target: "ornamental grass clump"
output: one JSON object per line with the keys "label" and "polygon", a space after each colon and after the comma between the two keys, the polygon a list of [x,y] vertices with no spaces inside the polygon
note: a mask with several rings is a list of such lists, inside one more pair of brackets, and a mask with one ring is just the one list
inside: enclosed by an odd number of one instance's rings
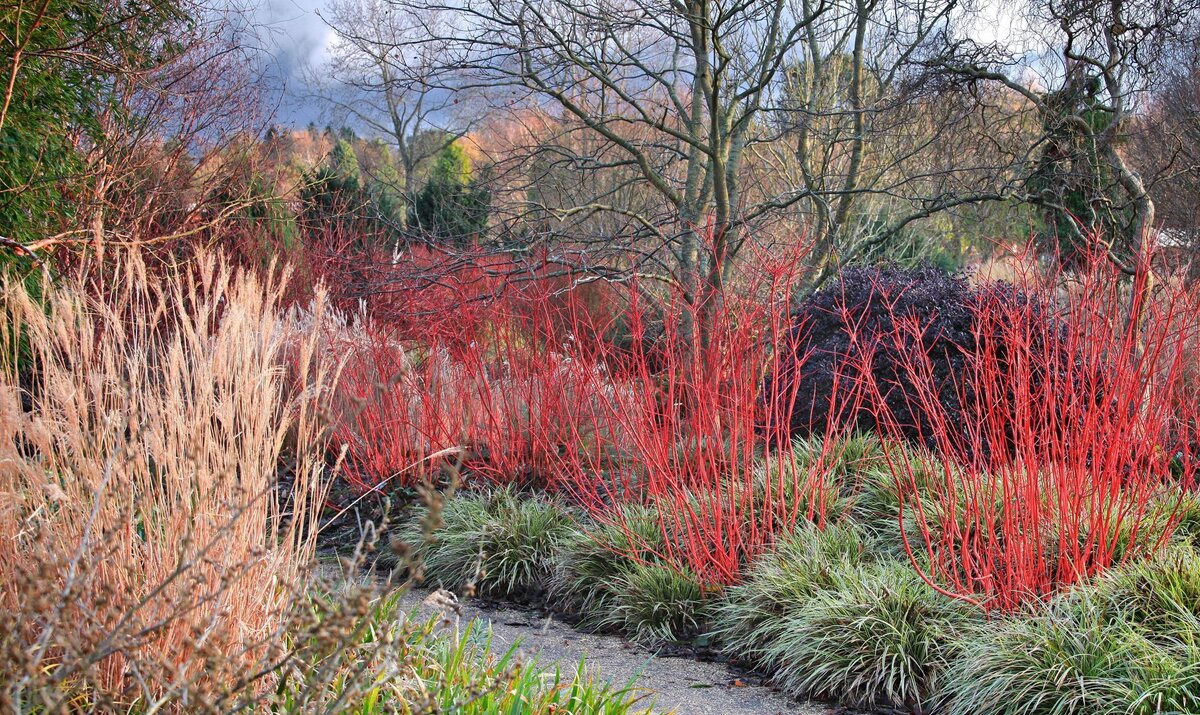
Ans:
{"label": "ornamental grass clump", "polygon": [[1195,549],[1200,549],[1200,498],[1194,490],[1186,489],[1168,490],[1157,500],[1152,509],[1150,522],[1152,526],[1171,531],[1171,537],[1174,542],[1188,545]]}
{"label": "ornamental grass clump", "polygon": [[784,618],[773,641],[764,647],[764,659],[775,664],[774,679],[784,690],[797,696],[827,698],[858,707],[895,706],[918,713],[931,712],[937,702],[939,686],[947,667],[957,659],[961,642],[976,628],[978,611],[939,594],[921,581],[906,563],[886,562],[839,571],[828,588],[817,590],[803,606]]}
{"label": "ornamental grass clump", "polygon": [[[924,468],[917,456],[905,456],[906,448],[892,445],[893,459],[914,459],[912,483],[905,484],[896,479],[891,468],[886,461],[873,462],[869,467],[857,473],[852,493],[850,512],[851,518],[873,537],[878,548],[901,555],[905,553],[905,538],[917,543],[921,535],[915,531],[916,519],[912,512],[916,501],[906,496],[906,491],[913,490],[919,493],[931,492],[939,475],[937,471]],[[902,520],[902,511],[908,512]]]}
{"label": "ornamental grass clump", "polygon": [[[278,313],[283,282],[237,271],[210,255],[153,275],[134,253],[115,258],[102,296],[68,280],[44,291],[44,302],[35,303],[19,284],[2,285],[5,320],[0,325],[0,668],[4,705],[17,711],[126,708],[137,702],[167,709],[189,703],[220,702],[231,690],[269,687],[275,671],[260,667],[281,648],[292,597],[302,584],[315,548],[315,517],[322,500],[320,402],[330,385],[332,365],[318,354],[311,336],[292,334]],[[30,346],[33,370],[26,382],[16,371],[20,344]],[[286,495],[278,486],[284,452],[292,466]],[[319,300],[311,312],[319,320],[324,311]]]}
{"label": "ornamental grass clump", "polygon": [[[1154,661],[1155,667],[1139,672],[1132,688],[1136,697],[1128,711],[1134,715],[1160,715],[1164,713],[1192,713],[1200,711],[1200,645],[1193,642],[1165,650],[1167,657]],[[1192,633],[1198,632],[1196,626],[1191,626]]]}
{"label": "ornamental grass clump", "polygon": [[[883,467],[883,451],[878,439],[871,435],[858,433],[849,435],[831,434],[824,437],[797,438],[790,441],[787,449],[769,449],[757,467],[753,487],[755,502],[774,501],[773,508],[782,510],[798,519],[824,526],[828,522],[835,522],[846,516],[856,503],[864,474]],[[767,506],[756,507],[759,512]]]}
{"label": "ornamental grass clump", "polygon": [[614,519],[601,522],[585,522],[562,546],[548,595],[552,603],[569,613],[580,617],[580,626],[589,629],[599,628],[609,621],[613,603],[622,580],[636,564],[656,561],[663,552],[663,537],[658,516],[652,509],[639,505],[625,505]]}
{"label": "ornamental grass clump", "polygon": [[[1115,715],[1135,712],[1134,705],[1150,687],[1146,687],[1179,670],[1172,667],[1171,653],[1155,646],[1141,631],[1120,620],[1110,620],[1098,604],[1086,602],[1073,609],[1052,609],[1041,614],[1007,617],[967,641],[945,678],[946,715],[1029,715],[1081,713],[1092,715]],[[1195,712],[1193,708],[1162,712]]]}
{"label": "ornamental grass clump", "polygon": [[696,576],[678,565],[659,563],[634,563],[614,583],[610,612],[601,624],[621,631],[639,643],[651,646],[691,642],[707,629],[709,611],[714,595],[708,592]]}
{"label": "ornamental grass clump", "polygon": [[422,533],[427,528],[418,517],[399,530],[396,537],[400,542],[416,546],[415,573],[425,582],[468,593],[502,598],[529,599],[544,593],[548,587],[563,546],[575,536],[575,519],[563,506],[546,497],[518,492],[509,486],[486,492],[457,493],[446,499],[441,509],[438,526],[427,535]]}
{"label": "ornamental grass clump", "polygon": [[848,522],[821,528],[806,526],[780,538],[773,549],[763,555],[749,568],[743,581],[729,588],[713,609],[713,635],[727,655],[768,671],[775,670],[788,656],[775,647],[779,639],[791,625],[790,618],[819,592],[836,587],[845,573],[870,560],[869,545],[858,528]]}
{"label": "ornamental grass clump", "polygon": [[962,656],[950,671],[945,688],[947,712],[953,715],[1031,715],[1043,713],[1095,713],[1102,715],[1200,712],[1200,560],[1189,546],[1175,546],[1152,558],[1130,562],[1057,597],[1035,613],[1017,613],[1002,619],[964,644]]}
{"label": "ornamental grass clump", "polygon": [[1191,548],[1175,547],[1150,559],[1135,561],[1109,572],[1064,598],[1064,602],[1078,609],[1098,609],[1111,620],[1120,621],[1140,630],[1153,642],[1166,646],[1190,644],[1200,646],[1200,631],[1195,629],[1200,622],[1200,560]]}

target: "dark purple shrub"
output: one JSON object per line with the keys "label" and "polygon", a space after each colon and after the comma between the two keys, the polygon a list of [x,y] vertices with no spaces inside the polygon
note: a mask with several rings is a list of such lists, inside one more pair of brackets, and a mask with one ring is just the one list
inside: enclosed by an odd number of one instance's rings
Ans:
{"label": "dark purple shrub", "polygon": [[[915,397],[909,356],[921,351],[927,358],[931,373],[921,384],[935,391],[944,417],[954,422],[975,398],[971,388],[972,360],[981,339],[994,339],[1007,333],[979,323],[1003,315],[1031,323],[1040,350],[1055,350],[1061,331],[1047,311],[1032,298],[1009,285],[995,282],[974,287],[968,280],[929,266],[908,270],[896,268],[847,268],[837,281],[805,298],[793,312],[792,326],[775,374],[768,377],[763,391],[773,424],[786,424],[792,437],[826,434],[830,424],[865,431],[881,431],[877,419],[881,405],[866,399],[858,375],[869,366],[876,386],[883,386],[883,408],[899,425],[906,439],[927,444],[934,430]],[[967,439],[963,451],[971,451]]]}

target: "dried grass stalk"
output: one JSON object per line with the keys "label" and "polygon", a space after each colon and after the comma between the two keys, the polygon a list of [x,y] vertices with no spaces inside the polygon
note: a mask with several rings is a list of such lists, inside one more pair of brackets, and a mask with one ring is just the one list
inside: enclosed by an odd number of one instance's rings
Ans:
{"label": "dried grass stalk", "polygon": [[[155,277],[135,255],[123,256],[102,298],[70,285],[48,290],[45,306],[35,303],[18,283],[2,287],[7,318],[0,330],[0,605],[5,621],[0,638],[5,706],[49,705],[55,697],[84,697],[93,702],[197,702],[243,686],[280,646],[285,617],[315,551],[313,522],[321,502],[321,400],[331,383],[334,369],[315,350],[315,340],[292,332],[278,317],[284,278],[260,279],[210,255]],[[277,488],[284,451],[295,466],[293,486],[286,494]],[[319,299],[313,315],[325,312]]]}

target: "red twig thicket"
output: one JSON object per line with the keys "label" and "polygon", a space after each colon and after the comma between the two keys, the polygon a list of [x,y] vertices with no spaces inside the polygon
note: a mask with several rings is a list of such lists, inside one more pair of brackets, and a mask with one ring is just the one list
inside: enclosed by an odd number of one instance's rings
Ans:
{"label": "red twig thicket", "polygon": [[[384,485],[407,486],[437,475],[410,466],[441,449],[462,446],[468,475],[495,483],[530,483],[564,493],[602,519],[619,513],[618,505],[635,501],[655,504],[669,553],[660,555],[710,583],[734,582],[746,562],[799,520],[824,518],[824,499],[780,498],[816,489],[812,467],[796,468],[785,429],[762,405],[761,384],[776,369],[780,344],[790,340],[789,301],[799,277],[800,255],[761,256],[717,306],[690,305],[678,290],[636,284],[587,283],[549,274],[514,280],[504,265],[442,260],[423,252],[402,261],[378,293],[389,301],[334,342],[349,357],[340,388],[345,403],[337,436],[350,447],[345,477],[359,493]],[[777,445],[764,464],[766,444]]]}
{"label": "red twig thicket", "polygon": [[[798,455],[791,439],[790,412],[797,407],[797,383],[789,380],[764,391],[786,369],[801,371],[809,354],[797,354],[800,335],[790,310],[801,274],[801,253],[769,255],[752,253],[741,283],[730,288],[712,311],[674,299],[655,311],[641,310],[636,298],[627,313],[632,351],[622,359],[607,346],[600,356],[603,364],[622,365],[633,389],[623,391],[602,414],[609,431],[628,435],[633,442],[617,460],[599,448],[573,454],[560,467],[575,499],[603,515],[606,505],[638,497],[654,505],[661,522],[668,562],[682,565],[708,584],[736,583],[745,567],[782,533],[805,521],[825,525],[832,500],[840,486],[831,476],[853,426],[847,417],[859,409],[863,395],[858,390],[834,397],[827,408],[834,417],[817,442]],[[654,325],[644,322],[652,313]]]}
{"label": "red twig thicket", "polygon": [[[1197,418],[1188,352],[1200,333],[1200,313],[1191,294],[1170,284],[1147,291],[1134,321],[1128,320],[1129,285],[1098,263],[1090,273],[980,289],[962,369],[949,378],[930,365],[928,319],[894,315],[888,332],[868,338],[900,358],[880,379],[866,349],[837,370],[818,456],[797,459],[789,437],[799,380],[772,381],[777,374],[803,374],[802,332],[788,312],[800,273],[801,255],[755,255],[716,306],[689,305],[680,291],[656,285],[589,283],[551,271],[522,270],[495,257],[448,256],[420,248],[372,267],[365,311],[328,341],[345,359],[337,438],[349,447],[345,477],[357,493],[436,480],[438,466],[425,457],[458,447],[469,478],[485,482],[527,484],[563,493],[601,519],[620,519],[622,503],[650,503],[659,516],[665,559],[710,584],[734,583],[749,561],[799,521],[825,523],[839,444],[865,410],[872,411],[903,500],[897,518],[914,564],[938,590],[992,609],[1012,609],[1162,545],[1177,518],[1179,485],[1194,480]],[[907,383],[897,410],[896,375]]]}
{"label": "red twig thicket", "polygon": [[[875,379],[869,363],[855,369],[886,433],[894,437],[917,430],[930,450],[917,457],[889,449],[889,460],[906,504],[898,515],[902,533],[914,535],[905,546],[925,578],[943,592],[990,609],[1008,610],[1036,601],[1125,560],[1154,552],[1168,538],[1179,513],[1180,485],[1190,488],[1196,475],[1197,405],[1189,399],[1190,351],[1200,333],[1197,297],[1178,285],[1150,286],[1141,275],[1131,285],[1105,262],[1097,262],[1088,272],[1046,280],[1025,280],[1023,300],[1005,299],[1005,288],[983,292],[976,306],[972,345],[961,373],[948,386],[935,378],[927,353],[918,348],[930,339],[917,319],[897,317],[894,331],[877,339],[891,342],[901,356],[907,413],[924,415],[919,424],[901,424],[884,396],[895,387]],[[946,388],[956,392],[961,409],[950,413],[938,397]]]}

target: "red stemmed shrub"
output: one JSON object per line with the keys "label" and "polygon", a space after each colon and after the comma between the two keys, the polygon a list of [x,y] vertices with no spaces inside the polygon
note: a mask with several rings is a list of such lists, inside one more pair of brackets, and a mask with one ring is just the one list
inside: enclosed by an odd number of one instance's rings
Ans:
{"label": "red stemmed shrub", "polygon": [[[445,303],[443,321],[469,326],[471,340],[449,339],[433,328],[420,340],[414,323],[367,319],[335,348],[347,354],[339,437],[348,447],[347,478],[358,492],[413,484],[430,476],[431,464],[411,468],[425,457],[449,447],[462,447],[466,477],[493,483],[520,483],[565,492],[601,520],[620,520],[624,503],[654,504],[665,545],[657,556],[712,583],[734,582],[743,566],[799,520],[822,520],[824,500],[804,498],[820,484],[811,465],[796,467],[786,438],[767,456],[764,435],[782,431],[763,406],[760,388],[788,340],[788,307],[798,273],[797,256],[765,257],[715,306],[688,305],[681,291],[630,284],[627,294],[601,294],[604,309],[596,310],[597,297],[555,277],[513,281],[486,303],[487,312],[476,320],[462,301]],[[469,278],[438,281],[438,285],[473,285]],[[416,293],[435,290],[428,284],[411,288]]]}
{"label": "red stemmed shrub", "polygon": [[734,581],[743,563],[765,545],[775,527],[774,512],[755,502],[753,486],[758,448],[756,391],[769,341],[770,311],[755,314],[758,305],[730,300],[716,310],[705,346],[693,327],[699,317],[695,309],[676,300],[665,311],[658,344],[648,348],[642,338],[647,327],[636,313],[629,319],[633,336],[631,353],[617,356],[633,388],[616,395],[600,418],[607,431],[621,431],[632,438],[625,454],[616,454],[594,447],[563,454],[562,467],[575,498],[602,516],[614,504],[633,499],[652,502],[658,509],[667,561],[686,565],[706,583]]}
{"label": "red stemmed shrub", "polygon": [[346,478],[355,492],[411,486],[429,478],[439,465],[424,460],[435,453],[455,447],[472,477],[498,483],[533,482],[550,487],[551,474],[546,468],[547,459],[537,451],[550,440],[537,435],[537,430],[566,415],[560,396],[570,391],[565,385],[569,378],[553,355],[538,365],[529,361],[511,363],[489,356],[488,345],[470,344],[463,346],[405,344],[384,328],[367,328],[364,340],[342,344],[350,354],[341,381],[342,404],[335,434],[348,447]]}
{"label": "red stemmed shrub", "polygon": [[[713,585],[736,582],[747,563],[800,521],[825,522],[830,485],[824,474],[837,460],[838,437],[867,428],[895,440],[888,452],[901,497],[898,532],[926,579],[944,592],[994,608],[1012,608],[1156,547],[1170,530],[1171,507],[1162,505],[1168,479],[1191,481],[1195,406],[1183,393],[1187,370],[1179,346],[1196,338],[1197,319],[1184,294],[1166,290],[1141,306],[1136,331],[1119,317],[1128,289],[1112,275],[1092,274],[1067,291],[1061,281],[976,285],[924,269],[914,272],[856,269],[791,313],[799,262],[795,256],[760,256],[747,263],[739,284],[714,305],[690,305],[677,290],[629,283],[622,294],[586,295],[566,276],[530,271],[515,281],[502,263],[439,262],[433,255],[407,254],[377,274],[385,280],[372,299],[392,302],[374,309],[329,342],[346,360],[337,436],[348,446],[346,477],[357,492],[415,484],[435,476],[428,455],[459,447],[467,479],[502,484],[519,483],[566,494],[600,520],[619,526],[627,503],[653,505],[660,533],[652,555]],[[797,433],[824,437],[817,457],[795,460],[790,437]]]}
{"label": "red stemmed shrub", "polygon": [[[1186,365],[1181,347],[1195,336],[1200,325],[1191,296],[1167,285],[1153,294],[1140,281],[1132,289],[1144,298],[1130,309],[1129,286],[1105,263],[1063,287],[1063,281],[1034,285],[1031,299],[1014,301],[1010,289],[992,286],[981,290],[971,308],[973,349],[950,380],[944,379],[934,356],[913,347],[928,340],[929,327],[912,315],[894,314],[889,332],[874,336],[879,351],[865,350],[855,366],[882,430],[893,437],[913,437],[933,448],[915,459],[892,449],[888,457],[905,503],[897,518],[909,521],[921,538],[905,545],[926,580],[946,593],[994,609],[1012,609],[1040,599],[1122,561],[1154,552],[1170,535],[1180,480],[1190,486],[1196,473],[1194,431],[1196,406],[1178,400]],[[881,354],[893,357],[897,378],[906,385],[899,397],[871,360]]]}
{"label": "red stemmed shrub", "polygon": [[393,338],[460,349],[476,339],[478,331],[487,329],[519,271],[511,259],[481,250],[444,251],[424,245],[401,245],[364,244],[361,236],[348,233],[336,225],[304,234],[300,258],[302,279],[314,285],[318,280],[327,286],[334,305],[347,315],[365,315],[386,328]]}
{"label": "red stemmed shrub", "polygon": [[[806,520],[824,521],[826,500],[813,496],[822,490],[822,464],[832,464],[834,455],[823,455],[813,464],[796,465],[784,426],[770,410],[763,410],[762,387],[767,374],[775,372],[780,356],[795,354],[788,328],[789,303],[799,276],[797,255],[756,255],[748,262],[739,285],[714,306],[694,306],[674,293],[647,310],[635,285],[623,320],[629,339],[621,345],[603,342],[581,356],[584,362],[602,365],[624,389],[614,392],[588,421],[569,421],[565,427],[625,435],[627,441],[617,450],[586,440],[584,431],[565,441],[556,468],[567,490],[601,519],[621,517],[612,506],[635,499],[656,506],[661,534],[660,559],[682,566],[709,585],[737,582],[744,567],[773,542],[777,535]],[[586,315],[579,313],[580,332],[592,334]],[[836,440],[825,441],[827,452],[836,449]]]}
{"label": "red stemmed shrub", "polygon": [[[329,346],[345,355],[337,436],[348,448],[346,477],[354,491],[411,486],[427,478],[439,465],[423,461],[430,455],[456,447],[471,477],[494,483],[520,483],[553,489],[564,453],[574,453],[582,447],[564,443],[568,439],[619,450],[622,439],[611,424],[598,422],[599,403],[615,399],[625,389],[598,359],[596,349],[579,345],[551,315],[548,286],[535,282],[486,295],[472,294],[464,286],[485,286],[493,280],[490,269],[464,264],[461,270],[435,280],[424,277],[414,285],[399,280],[390,284],[391,298],[406,296],[400,305],[360,315],[338,335],[330,335]],[[439,314],[426,331],[418,326],[426,310]],[[396,275],[416,275],[420,266],[399,264]],[[398,311],[405,304],[419,312],[403,314]]]}

